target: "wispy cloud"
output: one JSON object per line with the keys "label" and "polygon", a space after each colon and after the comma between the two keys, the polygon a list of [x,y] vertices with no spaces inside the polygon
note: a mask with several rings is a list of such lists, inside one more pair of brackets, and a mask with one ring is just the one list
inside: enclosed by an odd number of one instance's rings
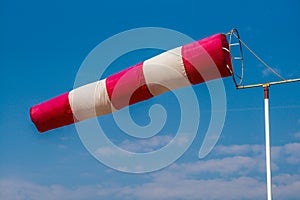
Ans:
{"label": "wispy cloud", "polygon": [[67,146],[63,144],[59,144],[58,147],[60,149],[65,150],[69,148]]}
{"label": "wispy cloud", "polygon": [[233,155],[245,155],[250,153],[251,154],[261,154],[261,153],[263,150],[263,146],[261,145],[249,145],[245,144],[247,145],[233,145],[227,146],[221,145],[217,146],[214,150],[214,153],[218,155],[228,156]]}
{"label": "wispy cloud", "polygon": [[[71,189],[64,187],[60,185],[55,185],[45,186],[36,184],[26,181],[12,179],[14,180],[0,180],[0,198],[7,200],[24,200],[28,199],[33,200],[38,200],[42,199],[47,200],[53,200],[62,199],[69,200],[92,199],[97,199],[94,197],[99,197],[102,190],[101,186],[92,186],[94,187],[87,186],[83,186],[75,189]],[[95,194],[95,191],[100,192]]]}
{"label": "wispy cloud", "polygon": [[134,152],[148,152],[153,151],[166,145],[173,139],[173,137],[169,135],[166,135],[162,136],[155,136],[149,139],[143,139],[135,141],[130,140],[126,140],[121,143],[120,146],[122,148],[129,151]]}
{"label": "wispy cloud", "polygon": [[295,182],[298,182],[300,180],[300,176],[298,174],[296,175],[285,174],[282,174],[278,175],[273,178],[273,182],[280,185],[282,184],[283,185],[287,185],[291,184]]}
{"label": "wispy cloud", "polygon": [[300,132],[296,132],[294,135],[294,136],[296,139],[300,139]]}
{"label": "wispy cloud", "polygon": [[114,148],[110,147],[100,147],[102,148],[98,148],[95,152],[95,155],[98,156],[113,156],[117,153]]}
{"label": "wispy cloud", "polygon": [[180,165],[177,167],[179,171],[184,171],[195,174],[199,174],[212,173],[218,174],[223,177],[228,176],[237,176],[250,173],[250,171],[257,171],[257,168],[264,169],[261,165],[261,164],[263,160],[244,156],[235,156],[233,157],[227,157],[220,159],[213,159],[205,161],[201,161],[185,164]]}
{"label": "wispy cloud", "polygon": [[[275,74],[268,69],[264,69],[262,72],[263,77],[268,77],[272,75],[273,76],[275,76]],[[281,75],[281,70],[277,68],[273,68],[274,71]]]}

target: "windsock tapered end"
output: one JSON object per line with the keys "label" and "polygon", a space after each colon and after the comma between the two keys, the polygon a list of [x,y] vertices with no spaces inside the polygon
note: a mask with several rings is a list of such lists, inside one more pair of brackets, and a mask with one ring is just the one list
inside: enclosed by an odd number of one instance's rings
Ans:
{"label": "windsock tapered end", "polygon": [[37,128],[39,132],[44,132],[48,130],[67,125],[74,123],[75,121],[73,117],[72,111],[69,104],[68,95],[70,93],[66,93],[52,99],[42,103],[34,106],[30,108],[30,118]]}

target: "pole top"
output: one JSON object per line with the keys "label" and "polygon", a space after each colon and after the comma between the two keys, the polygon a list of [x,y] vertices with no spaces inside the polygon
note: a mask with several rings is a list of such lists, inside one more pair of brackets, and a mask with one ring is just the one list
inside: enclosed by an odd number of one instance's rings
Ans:
{"label": "pole top", "polygon": [[269,85],[265,85],[264,88],[264,99],[269,99]]}

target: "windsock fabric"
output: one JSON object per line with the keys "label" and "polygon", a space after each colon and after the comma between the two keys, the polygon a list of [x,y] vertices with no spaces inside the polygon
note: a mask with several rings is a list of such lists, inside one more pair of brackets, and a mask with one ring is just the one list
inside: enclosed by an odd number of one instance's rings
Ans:
{"label": "windsock fabric", "polygon": [[145,100],[171,90],[220,78],[226,77],[232,75],[232,70],[231,59],[227,40],[225,34],[217,34],[207,38],[167,51],[145,61],[99,81],[85,85],[40,104],[31,107],[30,112],[30,116],[37,129],[41,132],[67,125],[90,118],[107,114],[125,107]]}

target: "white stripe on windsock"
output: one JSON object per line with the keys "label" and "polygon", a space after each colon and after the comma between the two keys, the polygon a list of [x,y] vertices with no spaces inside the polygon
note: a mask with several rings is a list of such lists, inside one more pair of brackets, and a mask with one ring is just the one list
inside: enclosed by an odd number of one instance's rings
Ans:
{"label": "white stripe on windsock", "polygon": [[78,121],[82,121],[82,120],[97,116],[106,114],[111,113],[113,108],[112,107],[110,100],[107,93],[105,79],[99,81],[88,84],[80,87],[73,90],[69,93],[69,98],[70,106],[72,110],[73,114]]}
{"label": "white stripe on windsock", "polygon": [[145,81],[147,85],[149,90],[154,97],[170,90],[191,85],[186,74],[184,66],[182,59],[181,51],[182,47],[178,47],[158,55],[145,61],[143,65],[143,70]]}

